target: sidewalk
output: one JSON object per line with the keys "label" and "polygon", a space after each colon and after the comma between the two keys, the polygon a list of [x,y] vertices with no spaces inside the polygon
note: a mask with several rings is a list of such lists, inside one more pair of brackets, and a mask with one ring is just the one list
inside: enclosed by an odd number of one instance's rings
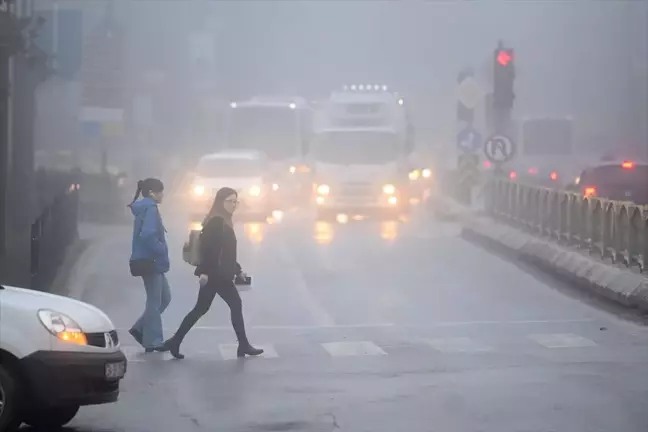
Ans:
{"label": "sidewalk", "polygon": [[121,238],[124,234],[124,230],[130,228],[125,225],[106,225],[91,223],[79,223],[79,238],[68,250],[63,263],[53,284],[51,292],[55,294],[62,295],[77,299],[81,299],[86,288],[96,270],[96,264],[107,248]]}

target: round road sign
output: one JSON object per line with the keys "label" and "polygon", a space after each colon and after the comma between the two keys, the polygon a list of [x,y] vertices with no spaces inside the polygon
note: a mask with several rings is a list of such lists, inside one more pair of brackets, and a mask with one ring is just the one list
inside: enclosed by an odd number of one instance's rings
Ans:
{"label": "round road sign", "polygon": [[513,159],[516,153],[517,147],[516,143],[507,136],[500,134],[495,134],[485,141],[484,152],[487,159],[491,162],[497,164],[508,162]]}

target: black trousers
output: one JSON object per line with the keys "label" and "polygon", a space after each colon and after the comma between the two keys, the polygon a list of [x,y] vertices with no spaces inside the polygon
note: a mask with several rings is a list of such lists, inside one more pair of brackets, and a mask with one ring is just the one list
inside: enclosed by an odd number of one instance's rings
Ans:
{"label": "black trousers", "polygon": [[242,310],[242,300],[236,287],[232,281],[227,281],[219,280],[213,281],[210,279],[207,284],[201,287],[196,304],[183,320],[174,338],[179,344],[189,331],[204,314],[209,310],[216,295],[217,294],[226,302],[230,309],[231,315],[231,322],[240,345],[248,345],[248,340],[246,334]]}

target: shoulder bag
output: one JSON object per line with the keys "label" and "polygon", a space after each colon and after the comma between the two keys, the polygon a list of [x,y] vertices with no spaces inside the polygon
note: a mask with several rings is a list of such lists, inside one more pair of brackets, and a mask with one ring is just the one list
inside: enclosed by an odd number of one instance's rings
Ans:
{"label": "shoulder bag", "polygon": [[[129,263],[131,275],[134,277],[141,277],[151,275],[155,273],[155,259],[151,258],[144,258],[140,259],[131,259]],[[137,233],[136,237],[139,237],[145,221],[146,214],[148,207],[144,212],[143,218]]]}

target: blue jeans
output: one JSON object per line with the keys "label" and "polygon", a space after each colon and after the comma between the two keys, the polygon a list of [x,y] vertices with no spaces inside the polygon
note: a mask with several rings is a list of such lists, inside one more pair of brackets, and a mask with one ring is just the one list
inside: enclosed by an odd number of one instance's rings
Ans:
{"label": "blue jeans", "polygon": [[142,335],[142,345],[146,348],[153,348],[161,346],[164,342],[162,319],[161,315],[168,306],[170,302],[171,298],[170,288],[165,274],[161,273],[143,277],[144,284],[146,292],[146,303],[144,312],[134,325],[132,329],[138,332]]}

